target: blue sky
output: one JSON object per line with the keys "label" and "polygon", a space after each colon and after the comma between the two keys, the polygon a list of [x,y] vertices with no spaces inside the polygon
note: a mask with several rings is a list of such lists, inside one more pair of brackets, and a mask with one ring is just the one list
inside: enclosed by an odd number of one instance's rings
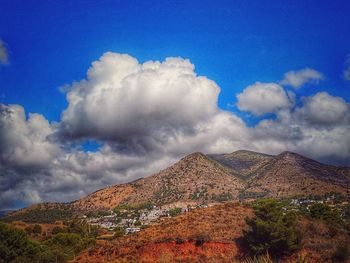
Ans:
{"label": "blue sky", "polygon": [[350,165],[350,1],[134,1],[114,1],[0,0],[0,145],[0,209],[16,208],[44,201],[71,201],[108,185],[127,182],[157,172],[192,152],[225,153],[241,149],[277,154],[287,150],[294,151],[319,161],[337,165]]}
{"label": "blue sky", "polygon": [[[7,43],[10,63],[0,68],[0,82],[1,92],[0,103],[20,103],[30,112],[40,112],[50,120],[59,120],[61,111],[66,107],[65,95],[59,92],[58,87],[84,77],[92,61],[98,59],[105,51],[111,51],[130,54],[142,62],[148,60],[161,60],[170,56],[179,56],[190,59],[196,67],[196,72],[216,81],[222,90],[219,101],[220,107],[227,109],[227,104],[235,102],[235,94],[256,81],[279,81],[286,71],[310,67],[322,72],[326,77],[321,86],[334,95],[350,100],[349,83],[343,80],[342,73],[346,56],[350,51],[350,5],[348,1],[146,1],[35,1],[2,0],[0,6],[0,37]],[[303,94],[313,94],[318,88],[313,86],[297,91]]]}

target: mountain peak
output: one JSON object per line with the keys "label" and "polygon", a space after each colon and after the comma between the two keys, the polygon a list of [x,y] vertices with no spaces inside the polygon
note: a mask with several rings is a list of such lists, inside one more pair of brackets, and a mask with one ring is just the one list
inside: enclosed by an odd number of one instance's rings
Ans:
{"label": "mountain peak", "polygon": [[317,161],[312,160],[297,153],[289,151],[285,151],[276,156],[277,158],[282,159],[293,161],[292,160],[296,161],[299,160],[301,161],[302,160],[307,160],[315,162]]}

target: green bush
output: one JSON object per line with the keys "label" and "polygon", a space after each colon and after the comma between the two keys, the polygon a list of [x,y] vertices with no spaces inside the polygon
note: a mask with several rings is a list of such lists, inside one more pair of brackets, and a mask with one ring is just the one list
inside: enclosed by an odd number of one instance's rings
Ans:
{"label": "green bush", "polygon": [[300,247],[301,239],[301,235],[297,230],[296,225],[297,221],[297,217],[295,213],[285,211],[282,203],[271,199],[264,199],[256,202],[253,207],[255,215],[255,217],[245,219],[250,229],[244,232],[244,239],[249,249],[253,255],[259,255],[267,253],[274,257],[278,258],[293,251],[298,249]]}
{"label": "green bush", "polygon": [[46,240],[43,244],[47,246],[52,252],[59,262],[64,262],[74,257],[81,251],[86,248],[93,246],[95,244],[95,240],[92,238],[82,238],[79,234],[71,233],[59,233]]}
{"label": "green bush", "polygon": [[114,237],[120,237],[124,235],[125,233],[125,232],[124,228],[120,227],[116,227],[114,230]]}
{"label": "green bush", "polygon": [[39,244],[35,242],[28,240],[28,239],[24,231],[17,229],[6,224],[0,222],[0,263],[11,262],[37,262],[40,257],[41,250]]}
{"label": "green bush", "polygon": [[169,210],[169,215],[172,217],[174,217],[180,214],[181,214],[182,209],[180,208],[174,208]]}
{"label": "green bush", "polygon": [[319,203],[317,203],[310,206],[309,207],[309,211],[307,215],[313,219],[317,219],[325,221],[331,225],[337,225],[342,224],[342,220],[341,215],[338,211],[325,204]]}
{"label": "green bush", "polygon": [[[0,263],[5,263],[9,262],[14,263],[20,263],[24,262],[29,263],[58,263],[65,262],[71,259],[83,249],[93,246],[95,243],[95,239],[90,237],[85,238],[78,234],[74,233],[59,233],[40,243],[29,240],[26,235],[25,231],[21,230],[0,222]],[[39,232],[39,228],[41,233],[41,227],[36,227],[35,226],[30,229],[34,229],[36,228],[35,233]]]}

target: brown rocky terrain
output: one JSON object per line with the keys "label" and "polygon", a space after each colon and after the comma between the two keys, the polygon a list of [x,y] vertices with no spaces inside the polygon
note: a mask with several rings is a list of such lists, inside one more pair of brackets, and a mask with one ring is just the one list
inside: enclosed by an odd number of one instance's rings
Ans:
{"label": "brown rocky terrain", "polygon": [[288,197],[295,196],[318,195],[322,195],[326,193],[333,192],[345,193],[350,188],[350,182],[348,177],[343,172],[350,169],[345,169],[341,172],[338,167],[323,164],[313,160],[291,152],[285,152],[274,157],[264,166],[256,171],[252,178],[249,179],[245,192],[253,192],[266,193],[266,196],[271,197]]}
{"label": "brown rocky terrain", "polygon": [[221,197],[227,196],[227,200],[237,198],[240,189],[244,186],[244,182],[239,178],[233,175],[233,171],[229,168],[218,163],[210,159],[202,153],[194,153],[185,157],[178,162],[154,175],[149,177],[137,180],[128,184],[114,186],[103,189],[72,203],[73,207],[84,210],[90,210],[102,208],[107,209],[111,209],[122,203],[133,204],[138,204],[147,202],[151,202],[159,205],[177,202],[198,202],[211,201]]}
{"label": "brown rocky terrain", "polygon": [[188,213],[183,214],[174,218],[168,218],[139,232],[132,235],[127,235],[108,242],[101,242],[92,250],[83,252],[74,262],[207,262],[206,260],[210,258],[214,262],[228,262],[227,260],[237,256],[239,252],[239,248],[235,240],[242,235],[245,228],[245,218],[253,215],[252,210],[246,206],[242,206],[237,203],[226,203],[202,209],[196,209]]}
{"label": "brown rocky terrain", "polygon": [[244,179],[248,179],[256,174],[257,171],[267,165],[275,156],[243,150],[240,150],[235,152],[227,154],[219,154],[207,155],[211,158],[228,167],[233,170],[236,176],[240,176]]}
{"label": "brown rocky terrain", "polygon": [[[110,241],[99,241],[95,248],[84,251],[72,262],[79,263],[106,262],[220,262],[239,262],[247,253],[241,240],[244,231],[247,227],[245,219],[253,216],[253,211],[249,206],[240,204],[234,201],[201,209],[197,209],[173,218],[168,218],[137,233],[120,237]],[[280,262],[332,262],[331,256],[336,249],[337,244],[350,242],[348,233],[341,230],[335,231],[332,226],[324,222],[301,217],[298,222],[298,228],[303,234],[303,239],[300,250],[285,258]],[[302,254],[307,261],[296,260]]]}
{"label": "brown rocky terrain", "polygon": [[[151,176],[128,183],[108,187],[95,192],[83,198],[68,204],[49,204],[34,206],[35,209],[44,210],[51,206],[56,209],[69,209],[77,211],[110,210],[121,204],[129,204],[133,205],[148,202],[160,205],[175,203],[215,203],[223,201],[264,197],[275,197],[279,198],[299,196],[320,195],[331,192],[346,193],[350,188],[350,168],[326,165],[294,153],[285,152],[275,156],[247,151],[238,151],[230,154],[214,155],[205,155],[201,153],[190,154],[171,166]],[[19,213],[34,209],[32,208],[22,209]],[[17,212],[9,214],[13,216]]]}
{"label": "brown rocky terrain", "polygon": [[149,202],[157,204],[167,204],[177,202],[213,203],[222,201],[261,197],[286,197],[316,195],[321,195],[331,192],[345,193],[350,187],[349,168],[341,168],[320,163],[295,153],[285,152],[275,156],[247,151],[238,151],[230,154],[218,155],[207,155],[196,153],[186,156],[178,162],[154,175],[123,185],[118,185],[103,189],[73,203],[74,207],[85,209],[105,208],[110,209],[121,203],[134,204]]}

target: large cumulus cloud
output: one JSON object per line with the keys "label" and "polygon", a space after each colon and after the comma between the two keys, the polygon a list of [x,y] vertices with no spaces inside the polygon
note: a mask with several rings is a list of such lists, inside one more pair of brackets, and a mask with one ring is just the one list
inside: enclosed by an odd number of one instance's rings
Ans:
{"label": "large cumulus cloud", "polygon": [[[238,96],[238,109],[248,111],[257,116],[260,120],[256,126],[249,128],[242,119],[232,112],[220,110],[217,103],[220,90],[215,82],[195,73],[194,65],[188,60],[180,58],[169,58],[162,62],[152,60],[141,64],[132,56],[108,52],[92,64],[85,79],[65,86],[67,93],[68,106],[62,113],[62,120],[58,123],[50,123],[40,114],[31,114],[27,117],[23,108],[17,105],[0,106],[0,141],[3,146],[0,150],[0,188],[1,207],[12,207],[14,201],[20,200],[29,204],[41,201],[68,201],[82,196],[104,186],[125,182],[151,174],[171,164],[181,157],[195,151],[210,153],[232,152],[241,148],[269,153],[278,153],[285,150],[296,151],[316,159],[341,164],[350,163],[350,134],[349,105],[344,99],[322,92],[303,98],[295,98],[294,93],[288,92],[278,83],[256,83],[247,87]],[[89,152],[75,146],[87,139],[100,141],[101,147],[95,152]],[[263,117],[265,113],[272,113],[274,117]]]}
{"label": "large cumulus cloud", "polygon": [[[39,195],[34,193],[34,191],[29,191],[25,186],[26,182],[31,181],[39,173],[49,165],[56,157],[60,155],[60,148],[55,144],[51,142],[46,138],[54,132],[47,120],[42,115],[36,114],[31,114],[26,118],[24,110],[21,106],[15,105],[0,105],[0,194],[2,205],[6,204],[10,198],[14,199],[14,195],[19,199],[23,199],[29,202],[36,202],[40,200]],[[21,190],[15,191],[18,185],[22,185]]]}
{"label": "large cumulus cloud", "polygon": [[68,87],[69,91],[67,95],[69,106],[63,113],[60,134],[64,139],[91,138],[112,142],[120,150],[141,152],[155,149],[173,136],[184,135],[195,133],[196,125],[211,118],[218,113],[217,102],[219,87],[212,81],[204,77],[196,76],[193,65],[187,60],[179,58],[168,58],[164,62],[152,61],[141,64],[134,58],[127,55],[111,53],[105,53],[99,61],[94,62],[88,72],[87,79],[74,84]]}

